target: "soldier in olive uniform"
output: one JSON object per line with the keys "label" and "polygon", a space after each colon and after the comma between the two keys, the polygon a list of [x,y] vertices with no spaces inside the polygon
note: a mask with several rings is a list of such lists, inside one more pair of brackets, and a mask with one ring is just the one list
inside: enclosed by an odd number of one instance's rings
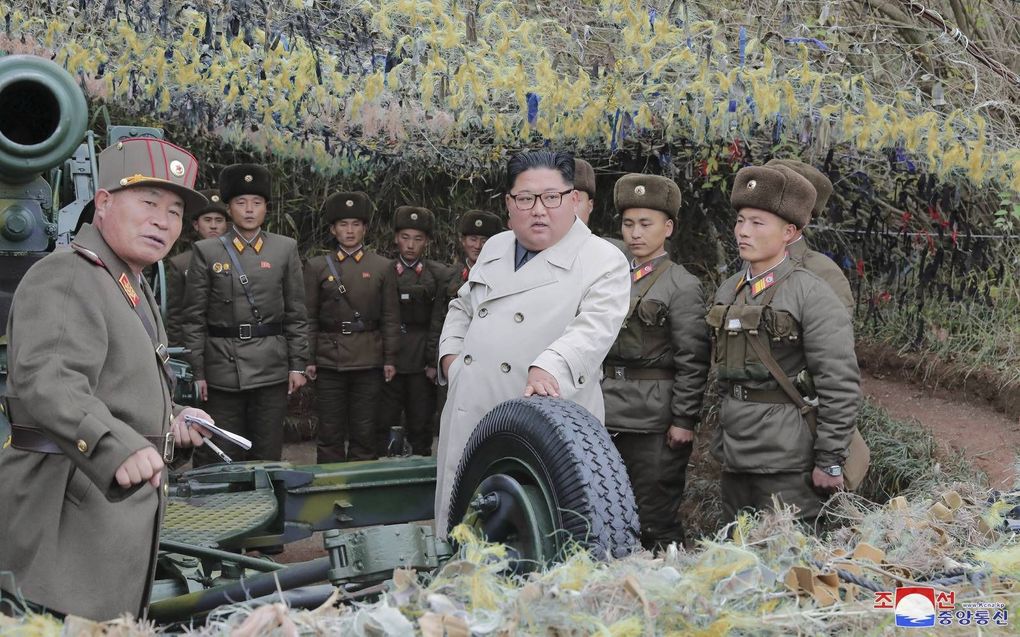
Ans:
{"label": "soldier in olive uniform", "polygon": [[400,424],[403,413],[407,440],[414,454],[430,456],[433,436],[432,423],[436,402],[436,348],[447,302],[446,289],[449,273],[441,263],[422,258],[434,229],[434,215],[429,209],[402,205],[395,210],[395,243],[398,248],[398,257],[391,263],[396,275],[400,304],[400,344],[395,377],[384,386],[380,415],[380,430],[383,434],[380,456],[401,451],[388,449],[387,427]]}
{"label": "soldier in olive uniform", "polygon": [[[282,452],[283,430],[289,395],[305,384],[304,370],[308,357],[307,326],[301,268],[296,240],[262,230],[271,189],[269,170],[259,165],[236,164],[224,168],[219,177],[220,199],[226,202],[233,226],[228,234],[196,242],[188,269],[184,316],[184,340],[200,397],[222,427],[252,440],[253,446],[249,453],[224,440],[223,450],[234,459],[280,460]],[[218,461],[208,450],[197,450],[193,460],[196,466]]]}
{"label": "soldier in olive uniform", "polygon": [[447,287],[447,301],[455,299],[460,288],[467,280],[470,272],[487,240],[504,229],[503,223],[498,215],[488,211],[472,210],[463,214],[458,221],[459,239],[463,255],[463,260],[453,265],[451,277]]}
{"label": "soldier in olive uniform", "polygon": [[685,485],[686,472],[708,374],[710,343],[703,319],[705,300],[700,282],[682,266],[671,261],[665,248],[666,241],[674,232],[681,201],[680,189],[672,180],[657,176],[630,174],[617,181],[613,197],[616,209],[622,216],[622,234],[631,255],[631,300],[629,314],[605,360],[602,387],[606,408],[606,424],[626,465],[638,507],[643,546],[650,549],[683,542],[683,527],[677,516]]}
{"label": "soldier in olive uniform", "polygon": [[173,373],[167,364],[166,339],[160,312],[141,271],[164,257],[180,234],[183,216],[207,203],[192,187],[199,166],[192,154],[167,142],[150,138],[123,140],[99,153],[94,222],[82,225],[69,249],[52,252],[29,269],[14,294],[8,326],[10,375],[7,389],[12,430],[11,448],[0,449],[0,587],[0,613],[12,614],[28,608],[108,622],[126,614],[143,617],[149,598],[167,492],[165,468],[174,446],[202,444],[201,430],[186,426],[185,415],[209,418],[205,412],[172,404]]}
{"label": "soldier in olive uniform", "polygon": [[[799,509],[801,518],[809,522],[819,515],[823,496],[843,487],[842,468],[849,447],[861,394],[852,326],[846,309],[823,279],[797,265],[788,257],[786,246],[809,221],[816,194],[810,182],[786,166],[747,167],[737,172],[730,200],[737,212],[735,235],[740,254],[748,268],[721,284],[707,319],[715,340],[715,358],[722,397],[718,435],[713,452],[723,464],[721,488],[724,512],[731,518],[742,508],[770,508],[773,496]],[[793,379],[806,370],[813,377],[818,402],[817,413],[804,415],[767,369],[773,360],[787,378]],[[812,434],[812,420],[816,420],[816,434]]]}
{"label": "soldier in olive uniform", "polygon": [[[192,250],[188,249],[166,260],[167,320],[167,331],[170,347],[183,347],[182,319],[187,269],[192,256]],[[205,190],[200,192],[207,198],[208,204],[199,209],[189,216],[192,228],[197,236],[197,240],[213,238],[223,235],[227,229],[226,214],[227,210],[220,200],[218,190]]]}
{"label": "soldier in olive uniform", "polygon": [[371,219],[373,204],[364,192],[340,192],[329,197],[324,204],[324,220],[336,242],[335,251],[310,259],[305,265],[304,280],[309,314],[312,357],[306,371],[316,383],[317,408],[319,419],[317,463],[377,459],[381,439],[385,434],[378,422],[378,405],[384,385],[395,377],[400,345],[400,317],[396,273],[390,260],[366,249],[363,244],[367,227]]}
{"label": "soldier in olive uniform", "polygon": [[[841,268],[827,256],[810,248],[802,230],[798,230],[796,236],[787,247],[790,258],[798,265],[817,275],[828,284],[853,317],[855,303],[849,283]],[[792,169],[810,182],[816,191],[816,198],[812,208],[812,218],[817,218],[825,211],[827,202],[833,191],[833,186],[827,176],[812,166],[796,160],[773,159],[768,162],[766,166],[782,165]]]}

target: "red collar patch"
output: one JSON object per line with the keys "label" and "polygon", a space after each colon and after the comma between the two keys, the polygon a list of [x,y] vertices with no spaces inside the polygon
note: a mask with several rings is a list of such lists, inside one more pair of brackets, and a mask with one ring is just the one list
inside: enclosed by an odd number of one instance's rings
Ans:
{"label": "red collar patch", "polygon": [[140,303],[140,299],[129,279],[126,273],[122,273],[118,279],[118,280],[123,292],[133,307],[137,307]]}

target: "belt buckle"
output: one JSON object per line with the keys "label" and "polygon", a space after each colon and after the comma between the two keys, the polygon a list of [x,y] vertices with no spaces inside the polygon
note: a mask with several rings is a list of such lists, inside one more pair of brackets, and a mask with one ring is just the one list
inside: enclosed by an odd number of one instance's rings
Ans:
{"label": "belt buckle", "polygon": [[747,401],[747,390],[741,385],[733,385],[731,389],[731,394],[733,398],[742,401]]}
{"label": "belt buckle", "polygon": [[160,361],[163,365],[167,364],[170,358],[167,348],[164,344],[160,343],[156,348],[156,353]]}
{"label": "belt buckle", "polygon": [[252,329],[252,324],[248,323],[239,325],[239,331],[238,338],[241,340],[250,340],[253,334]]}
{"label": "belt buckle", "polygon": [[615,366],[611,369],[613,369],[613,375],[614,379],[621,380],[626,380],[626,374],[625,372],[626,368],[621,366]]}
{"label": "belt buckle", "polygon": [[162,453],[164,462],[168,464],[172,462],[174,458],[175,437],[173,431],[168,431],[165,435],[163,453]]}
{"label": "belt buckle", "polygon": [[353,333],[351,329],[352,321],[340,321],[341,335],[350,335]]}

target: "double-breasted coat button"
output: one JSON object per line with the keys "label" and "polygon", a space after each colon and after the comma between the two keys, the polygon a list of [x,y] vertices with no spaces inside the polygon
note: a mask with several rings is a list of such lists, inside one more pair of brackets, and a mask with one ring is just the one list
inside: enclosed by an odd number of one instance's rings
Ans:
{"label": "double-breasted coat button", "polygon": [[487,308],[480,308],[478,312],[478,316],[482,318],[486,317],[488,313],[488,312]]}
{"label": "double-breasted coat button", "polygon": [[523,314],[519,312],[518,312],[514,314],[514,321],[518,323],[519,323],[523,322],[524,318]]}
{"label": "double-breasted coat button", "polygon": [[578,379],[578,384],[582,385],[585,383],[586,379],[586,377],[582,375]]}
{"label": "double-breasted coat button", "polygon": [[508,363],[504,362],[503,362],[500,367],[501,371],[505,373],[509,373],[511,369],[511,367]]}
{"label": "double-breasted coat button", "polygon": [[76,441],[76,446],[79,452],[83,453],[87,453],[89,447],[87,443],[82,438]]}
{"label": "double-breasted coat button", "polygon": [[465,355],[463,360],[465,365],[469,365],[471,364],[473,359],[471,355]]}
{"label": "double-breasted coat button", "polygon": [[168,497],[168,482],[164,480],[163,484],[162,485],[162,492],[164,497]]}

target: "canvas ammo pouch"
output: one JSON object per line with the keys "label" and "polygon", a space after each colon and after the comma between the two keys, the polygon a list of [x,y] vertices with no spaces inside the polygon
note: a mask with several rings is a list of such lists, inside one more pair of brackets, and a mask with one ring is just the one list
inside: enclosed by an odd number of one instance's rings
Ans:
{"label": "canvas ammo pouch", "polygon": [[732,381],[767,380],[771,377],[768,370],[748,343],[748,339],[763,339],[762,320],[766,307],[753,305],[733,304],[731,305],[716,305],[712,307],[706,319],[712,331],[714,346],[714,361],[717,367],[719,380]]}

